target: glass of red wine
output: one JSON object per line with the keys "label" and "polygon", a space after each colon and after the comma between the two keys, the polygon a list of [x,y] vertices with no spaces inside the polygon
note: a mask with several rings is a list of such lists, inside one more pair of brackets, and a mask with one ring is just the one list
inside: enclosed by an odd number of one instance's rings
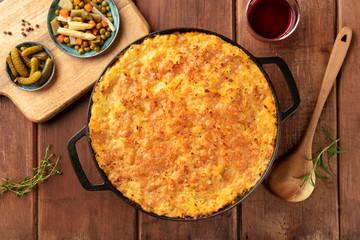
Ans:
{"label": "glass of red wine", "polygon": [[261,40],[268,41],[278,41],[283,39],[289,36],[296,28],[299,22],[300,18],[300,9],[298,4],[296,0],[249,0],[246,11],[247,21],[250,31],[255,37]]}

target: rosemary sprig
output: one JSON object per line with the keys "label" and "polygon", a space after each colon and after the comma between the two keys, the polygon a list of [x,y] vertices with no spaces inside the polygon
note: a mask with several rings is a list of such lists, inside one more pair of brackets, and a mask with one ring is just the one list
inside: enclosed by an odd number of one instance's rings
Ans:
{"label": "rosemary sprig", "polygon": [[45,155],[40,161],[37,168],[33,168],[33,177],[29,179],[29,176],[25,176],[21,182],[17,183],[13,182],[10,178],[4,178],[2,182],[0,182],[0,196],[7,191],[14,192],[17,196],[21,196],[29,192],[35,188],[38,183],[43,182],[52,175],[57,174],[62,174],[62,172],[56,169],[56,167],[61,156],[56,156],[56,161],[53,163],[50,162],[50,159],[55,156],[52,152],[49,156],[48,153],[51,146],[50,143],[46,149]]}
{"label": "rosemary sprig", "polygon": [[330,140],[332,141],[331,144],[324,148],[315,158],[311,159],[309,159],[306,155],[305,158],[308,161],[312,161],[313,163],[313,167],[311,171],[309,173],[302,177],[293,177],[299,179],[303,179],[301,186],[302,187],[306,181],[310,180],[311,184],[315,187],[315,184],[312,178],[313,174],[314,174],[322,180],[326,182],[328,182],[328,178],[319,174],[317,167],[318,166],[322,167],[328,174],[333,175],[333,173],[326,167],[324,163],[324,159],[327,158],[328,162],[333,155],[337,153],[342,153],[346,151],[341,151],[338,145],[338,143],[339,139],[337,139],[333,138],[325,127],[323,127],[323,129]]}

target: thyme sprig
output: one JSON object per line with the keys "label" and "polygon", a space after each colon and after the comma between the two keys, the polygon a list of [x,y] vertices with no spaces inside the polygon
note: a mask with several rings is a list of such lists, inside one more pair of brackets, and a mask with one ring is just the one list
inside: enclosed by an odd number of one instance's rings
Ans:
{"label": "thyme sprig", "polygon": [[[49,150],[51,146],[50,143],[46,149],[44,156],[40,161],[37,168],[33,168],[33,177],[25,176],[21,182],[17,183],[13,182],[10,178],[4,178],[2,182],[0,182],[0,197],[4,193],[8,191],[15,193],[17,196],[21,196],[29,192],[35,188],[38,183],[43,182],[52,175],[57,174],[61,175],[63,173],[57,169],[56,169],[58,162],[61,156],[55,156],[52,152],[49,156]],[[53,163],[50,161],[52,157],[56,157],[56,161]]]}
{"label": "thyme sprig", "polygon": [[339,153],[343,153],[346,151],[341,151],[338,145],[339,139],[337,139],[333,138],[325,127],[323,127],[323,129],[329,139],[332,141],[331,144],[324,148],[315,158],[311,159],[309,159],[306,155],[305,158],[308,161],[312,161],[313,163],[313,167],[311,171],[307,174],[305,176],[299,177],[293,177],[299,179],[303,179],[301,186],[302,187],[305,183],[306,181],[310,181],[313,186],[314,187],[315,187],[315,183],[312,178],[313,174],[314,174],[322,180],[326,182],[328,182],[328,177],[323,176],[318,173],[317,166],[318,166],[322,167],[328,174],[333,175],[333,173],[326,167],[324,163],[324,159],[327,158],[328,162],[333,155]]}

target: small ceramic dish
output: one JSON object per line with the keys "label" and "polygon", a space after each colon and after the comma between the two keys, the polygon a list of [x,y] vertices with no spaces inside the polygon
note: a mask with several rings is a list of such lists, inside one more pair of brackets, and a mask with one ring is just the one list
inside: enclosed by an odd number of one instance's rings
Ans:
{"label": "small ceramic dish", "polygon": [[64,43],[60,43],[57,39],[58,34],[55,36],[52,31],[52,29],[50,23],[56,16],[55,12],[56,10],[60,10],[62,8],[57,4],[59,4],[59,0],[54,0],[52,3],[48,12],[47,21],[48,31],[51,38],[55,44],[60,50],[69,55],[80,58],[87,58],[96,56],[105,51],[114,41],[119,31],[120,22],[119,13],[116,5],[113,0],[106,0],[110,8],[110,12],[112,16],[113,20],[112,24],[113,24],[115,28],[115,32],[112,33],[110,37],[105,40],[103,45],[101,47],[100,51],[96,51],[92,50],[83,54],[79,54],[78,51]]}
{"label": "small ceramic dish", "polygon": [[[27,91],[35,91],[40,89],[46,86],[51,80],[52,79],[55,72],[55,62],[53,57],[49,50],[47,48],[40,44],[35,42],[25,42],[16,46],[16,48],[20,50],[21,47],[26,47],[28,48],[34,46],[40,46],[43,48],[44,52],[46,52],[53,61],[53,65],[51,73],[48,79],[41,85],[32,84],[28,85],[23,85],[15,82],[13,81],[17,78],[11,73],[11,71],[7,62],[6,63],[5,70],[6,68],[6,73],[11,83],[13,84],[20,89]],[[43,61],[39,61],[42,65],[46,63]],[[27,67],[27,69],[30,73],[30,68]],[[10,56],[10,51],[9,54]]]}

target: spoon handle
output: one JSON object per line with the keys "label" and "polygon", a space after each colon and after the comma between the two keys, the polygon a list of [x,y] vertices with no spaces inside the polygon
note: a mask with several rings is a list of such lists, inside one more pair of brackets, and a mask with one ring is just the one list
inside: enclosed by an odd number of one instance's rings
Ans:
{"label": "spoon handle", "polygon": [[316,127],[324,105],[335,81],[339,71],[342,65],[346,55],[351,42],[352,34],[352,30],[347,27],[343,27],[340,31],[336,38],[329,60],[325,73],[320,91],[314,112],[311,119],[305,135],[302,142],[303,147],[308,149],[312,146],[312,142]]}

